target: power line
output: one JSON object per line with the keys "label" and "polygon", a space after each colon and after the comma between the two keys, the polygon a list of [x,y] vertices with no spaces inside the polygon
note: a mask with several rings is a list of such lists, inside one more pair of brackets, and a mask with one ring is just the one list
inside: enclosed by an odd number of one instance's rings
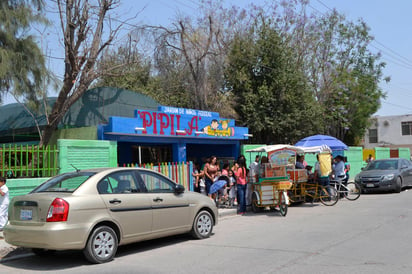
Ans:
{"label": "power line", "polygon": [[321,1],[319,0],[316,1],[318,2],[323,6],[329,10],[332,11],[334,10],[330,8],[325,4]]}
{"label": "power line", "polygon": [[406,60],[407,62],[412,64],[412,61],[411,61],[407,58],[399,54],[386,46],[380,42],[378,41],[374,38],[374,42],[375,42],[388,50],[399,57]]}
{"label": "power line", "polygon": [[381,101],[381,103],[393,106],[407,110],[412,111],[412,108],[396,104],[387,102],[388,101],[385,100]]}
{"label": "power line", "polygon": [[[390,48],[385,45],[374,38],[373,39],[372,41],[389,51],[389,52],[386,51],[381,49],[376,46],[370,45],[373,47],[381,51],[390,56],[399,62],[403,63],[404,65],[394,62],[396,64],[404,67],[408,69],[412,69],[412,61]],[[320,0],[315,0],[327,9],[331,11],[334,11],[322,1]],[[310,5],[309,5],[311,8],[320,13],[324,16],[324,14]]]}

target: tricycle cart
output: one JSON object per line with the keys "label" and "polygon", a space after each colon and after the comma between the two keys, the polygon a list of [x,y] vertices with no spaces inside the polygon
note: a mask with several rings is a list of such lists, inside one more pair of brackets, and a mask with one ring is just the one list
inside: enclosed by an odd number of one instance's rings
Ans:
{"label": "tricycle cart", "polygon": [[286,191],[291,188],[292,184],[289,180],[286,174],[286,166],[274,166],[270,164],[265,164],[263,168],[265,173],[260,176],[257,181],[253,183],[252,204],[252,209],[254,213],[259,212],[268,207],[274,209],[278,207],[281,215],[286,217],[289,202],[288,197]]}
{"label": "tricycle cart", "polygon": [[[334,205],[337,201],[337,196],[335,191],[329,189],[326,192],[324,187],[309,181],[308,175],[306,169],[295,169],[295,165],[297,156],[308,153],[320,153],[329,154],[330,150],[324,146],[320,147],[299,147],[288,145],[268,145],[249,150],[246,152],[253,152],[261,154],[266,153],[269,164],[265,164],[264,173],[260,172],[258,177],[253,184],[255,188],[252,197],[252,207],[253,211],[259,211],[268,205],[272,207],[283,203],[279,193],[285,196],[286,205],[292,203],[309,202],[319,201],[326,205]],[[265,195],[269,195],[267,199]]]}

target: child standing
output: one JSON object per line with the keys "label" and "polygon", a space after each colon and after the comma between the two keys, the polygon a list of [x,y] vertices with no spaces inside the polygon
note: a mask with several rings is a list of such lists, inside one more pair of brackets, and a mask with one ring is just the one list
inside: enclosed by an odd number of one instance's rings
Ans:
{"label": "child standing", "polygon": [[229,186],[228,190],[229,194],[229,206],[232,207],[235,205],[236,193],[236,181],[235,176],[233,170],[229,170],[228,172],[229,178]]}
{"label": "child standing", "polygon": [[8,220],[8,215],[9,197],[9,191],[7,186],[6,185],[6,178],[0,176],[0,231],[2,231]]}

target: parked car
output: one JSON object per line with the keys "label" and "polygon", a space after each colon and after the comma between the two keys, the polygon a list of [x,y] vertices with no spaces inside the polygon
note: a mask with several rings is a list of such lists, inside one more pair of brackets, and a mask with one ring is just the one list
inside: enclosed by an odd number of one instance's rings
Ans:
{"label": "parked car", "polygon": [[412,163],[408,160],[400,158],[392,158],[388,159],[383,159],[375,160],[368,164],[360,173],[356,175],[355,180],[361,187],[363,192],[389,191],[393,191],[399,193],[403,187],[410,186],[412,185]]}
{"label": "parked car", "polygon": [[37,254],[58,250],[82,250],[86,258],[93,263],[104,263],[114,259],[118,246],[140,241],[189,232],[196,238],[200,239],[209,237],[218,220],[218,214],[216,205],[209,197],[193,192],[185,191],[183,186],[175,183],[165,176],[152,170],[140,168],[103,168],[78,171],[55,176],[36,188],[28,194],[14,197],[9,205],[9,222],[4,229],[5,241],[12,245],[30,248]]}

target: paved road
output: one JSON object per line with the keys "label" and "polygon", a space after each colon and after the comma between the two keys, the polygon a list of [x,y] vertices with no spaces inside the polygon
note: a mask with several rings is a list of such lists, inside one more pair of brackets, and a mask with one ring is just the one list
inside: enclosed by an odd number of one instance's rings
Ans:
{"label": "paved road", "polygon": [[78,252],[60,252],[51,257],[30,257],[4,263],[0,268],[8,273],[51,272],[70,273],[246,273],[412,273],[411,249],[412,237],[412,190],[396,194],[363,195],[355,202],[343,200],[333,207],[327,207],[320,204],[304,204],[290,208],[287,217],[281,217],[277,212],[264,212],[260,214],[249,213],[244,216],[225,217],[215,229],[215,234],[208,240],[193,240],[189,237],[182,236],[147,242],[121,247],[114,261],[103,265],[89,265]]}

